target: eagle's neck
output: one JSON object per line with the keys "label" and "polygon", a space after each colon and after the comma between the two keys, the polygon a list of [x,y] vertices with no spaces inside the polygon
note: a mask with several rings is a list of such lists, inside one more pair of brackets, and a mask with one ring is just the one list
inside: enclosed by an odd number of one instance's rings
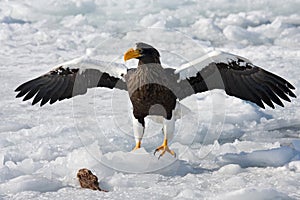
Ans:
{"label": "eagle's neck", "polygon": [[138,71],[142,72],[144,75],[148,76],[150,74],[156,73],[162,70],[163,69],[161,65],[159,57],[155,56],[147,56],[139,59],[138,67]]}
{"label": "eagle's neck", "polygon": [[138,87],[142,86],[146,84],[150,84],[154,83],[158,84],[162,84],[161,81],[164,76],[165,75],[164,70],[160,63],[154,63],[142,64],[140,62],[135,73],[136,77],[134,78],[138,79],[135,81],[139,84],[137,84]]}

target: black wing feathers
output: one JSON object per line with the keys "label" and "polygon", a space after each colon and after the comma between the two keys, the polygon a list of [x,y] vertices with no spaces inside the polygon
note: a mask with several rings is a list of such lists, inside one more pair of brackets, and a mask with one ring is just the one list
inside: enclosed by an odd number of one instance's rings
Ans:
{"label": "black wing feathers", "polygon": [[127,89],[126,83],[122,81],[118,78],[111,76],[107,73],[94,69],[86,69],[80,73],[78,69],[63,68],[62,66],[53,70],[46,74],[35,79],[29,81],[19,86],[15,91],[19,92],[16,97],[21,97],[25,95],[23,102],[34,97],[32,103],[33,105],[41,101],[40,105],[42,106],[48,102],[52,104],[59,100],[60,101],[67,98],[86,93],[88,88],[97,87],[103,87],[112,88],[116,87],[120,89]]}
{"label": "black wing feathers", "polygon": [[[211,63],[200,71],[195,76],[185,79],[190,83],[194,90],[194,93],[202,92],[213,89],[224,89],[227,94],[233,96],[256,103],[260,107],[264,108],[263,102],[269,106],[275,108],[273,102],[283,107],[282,99],[290,102],[291,101],[289,97],[297,97],[291,90],[295,89],[294,86],[284,79],[274,74],[263,69],[241,60],[236,61],[232,61],[228,63]],[[243,62],[243,66],[239,66],[241,62]],[[217,72],[220,76],[215,76]]]}

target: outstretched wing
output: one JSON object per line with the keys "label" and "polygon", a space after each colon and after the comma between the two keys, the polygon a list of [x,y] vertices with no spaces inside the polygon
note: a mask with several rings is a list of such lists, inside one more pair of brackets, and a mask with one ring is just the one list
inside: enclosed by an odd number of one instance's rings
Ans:
{"label": "outstretched wing", "polygon": [[179,75],[181,80],[179,83],[182,88],[186,88],[188,82],[192,90],[189,92],[181,93],[181,98],[184,98],[194,93],[198,93],[214,89],[224,89],[227,94],[233,96],[256,103],[260,107],[265,108],[264,103],[273,108],[275,103],[283,107],[282,99],[290,102],[291,101],[289,97],[297,97],[291,90],[295,89],[294,86],[284,79],[274,74],[254,65],[248,60],[239,56],[227,53],[214,51],[196,60],[181,67],[175,71],[175,74]]}
{"label": "outstretched wing", "polygon": [[127,90],[127,87],[121,76],[126,73],[127,69],[125,65],[116,63],[105,62],[93,60],[85,58],[78,58],[61,64],[57,66],[49,72],[41,76],[20,85],[15,91],[19,92],[16,97],[21,97],[25,95],[23,101],[30,100],[33,96],[32,106],[40,101],[41,101],[40,105],[42,106],[50,101],[50,104],[67,98],[86,93],[88,88],[97,87],[117,88],[120,89]]}

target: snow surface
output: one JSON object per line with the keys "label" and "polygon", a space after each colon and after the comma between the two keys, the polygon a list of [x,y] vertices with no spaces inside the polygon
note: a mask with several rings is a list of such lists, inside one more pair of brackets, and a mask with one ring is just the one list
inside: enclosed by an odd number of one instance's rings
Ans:
{"label": "snow surface", "polygon": [[[202,1],[182,0],[164,1],[154,0],[150,1],[80,0],[61,1],[57,0],[0,1],[0,81],[1,85],[0,94],[1,105],[0,116],[0,199],[138,199],[142,198],[147,199],[300,199],[300,104],[297,98],[283,108],[262,110],[253,104],[231,97],[226,96],[224,92],[218,90],[195,95],[182,101],[192,111],[177,121],[174,139],[170,142],[170,146],[177,154],[177,160],[167,154],[159,160],[153,156],[153,150],[162,143],[161,125],[147,120],[149,127],[146,131],[142,148],[133,153],[130,152],[134,145],[130,115],[129,99],[125,91],[111,90],[103,88],[89,90],[86,96],[80,96],[41,108],[15,98],[14,90],[19,84],[47,72],[55,65],[77,57],[86,56],[107,62],[122,62],[123,53],[140,41],[148,43],[160,50],[162,62],[166,66],[176,67],[194,60],[213,50],[228,52],[248,58],[255,64],[282,76],[294,84],[296,88],[300,88],[300,13],[300,0],[279,1],[243,0],[239,1],[223,0]],[[100,187],[111,192],[106,193],[81,189],[76,178],[77,170],[84,167],[91,169],[100,179]],[[131,60],[127,65],[135,66],[137,61]],[[294,92],[300,97],[298,89]]]}

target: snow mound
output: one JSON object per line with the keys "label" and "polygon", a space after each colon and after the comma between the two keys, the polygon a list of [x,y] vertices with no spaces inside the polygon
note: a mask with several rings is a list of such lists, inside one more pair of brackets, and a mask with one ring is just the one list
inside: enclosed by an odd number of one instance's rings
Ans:
{"label": "snow mound", "polygon": [[163,159],[158,160],[158,158],[146,152],[144,148],[142,148],[130,153],[120,151],[108,153],[101,157],[101,162],[105,165],[110,167],[113,169],[120,171],[131,173],[143,173],[152,172],[158,170],[167,166],[171,164],[176,160],[167,154],[166,155]]}
{"label": "snow mound", "polygon": [[227,165],[226,165],[222,167],[218,170],[218,173],[223,174],[230,174],[234,175],[239,173],[242,172],[242,168],[238,165],[234,164],[229,164]]}
{"label": "snow mound", "polygon": [[300,172],[300,162],[298,159],[297,161],[293,161],[288,164],[288,167],[289,169],[298,173]]}
{"label": "snow mound", "polygon": [[101,157],[100,162],[107,167],[121,172],[130,173],[156,173],[161,174],[167,176],[174,175],[178,175],[182,176],[191,173],[198,173],[202,170],[199,168],[195,168],[184,161],[176,159],[171,154],[167,153],[162,157],[158,160],[159,151],[155,156],[151,153],[146,152],[144,148],[139,149],[132,152],[124,152],[118,151],[105,154]]}
{"label": "snow mound", "polygon": [[242,152],[238,154],[230,153],[223,155],[218,158],[218,163],[221,165],[232,163],[233,164],[237,164],[244,168],[247,167],[276,167],[284,165],[292,160],[298,153],[299,156],[299,152],[298,152],[293,149],[289,147],[283,146],[283,147],[266,150],[259,150],[248,153]]}
{"label": "snow mound", "polygon": [[250,31],[245,29],[238,26],[228,25],[223,31],[224,35],[226,36],[228,40],[234,41],[238,41],[243,44],[250,45],[248,44],[258,45],[266,43],[269,43],[269,40],[261,34],[259,33]]}
{"label": "snow mound", "polygon": [[254,200],[252,199],[259,200],[271,200],[278,199],[293,200],[289,196],[274,189],[266,189],[248,188],[244,188],[246,189],[242,189],[226,193],[219,196],[215,199],[230,200],[241,200],[239,199],[247,200]]}
{"label": "snow mound", "polygon": [[25,176],[20,176],[16,178],[12,179],[5,183],[0,185],[0,193],[16,193],[26,191],[34,191],[43,192],[56,191],[62,187],[62,186],[61,182],[55,179],[49,179],[41,176],[33,175],[23,175]]}

